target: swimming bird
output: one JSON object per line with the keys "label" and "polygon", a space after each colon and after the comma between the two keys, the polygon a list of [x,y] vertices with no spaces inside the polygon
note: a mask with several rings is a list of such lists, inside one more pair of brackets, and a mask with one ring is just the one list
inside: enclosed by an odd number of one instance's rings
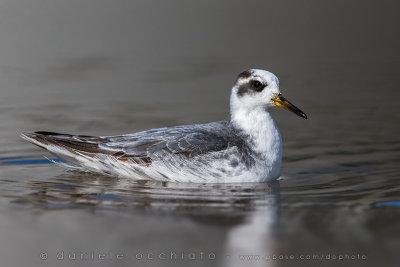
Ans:
{"label": "swimming bird", "polygon": [[282,157],[282,141],[280,133],[269,111],[270,108],[277,106],[293,112],[303,118],[307,119],[307,115],[283,97],[280,91],[278,78],[271,72],[258,69],[250,69],[239,74],[231,90],[230,101],[231,120],[227,121],[222,121],[200,124],[160,128],[128,134],[112,136],[93,136],[62,134],[44,131],[20,134],[22,138],[47,150],[64,160],[63,164],[70,168],[88,172],[92,172],[136,179],[150,179],[164,181],[212,183],[237,182],[261,182],[276,179],[280,176]]}

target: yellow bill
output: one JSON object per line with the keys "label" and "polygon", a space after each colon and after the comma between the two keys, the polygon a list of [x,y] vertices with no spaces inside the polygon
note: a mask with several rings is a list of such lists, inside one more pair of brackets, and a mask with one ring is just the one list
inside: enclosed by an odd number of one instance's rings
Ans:
{"label": "yellow bill", "polygon": [[305,113],[295,106],[282,96],[282,94],[280,94],[275,98],[272,100],[275,102],[276,106],[283,108],[292,112],[301,117],[305,119],[307,119],[307,115]]}

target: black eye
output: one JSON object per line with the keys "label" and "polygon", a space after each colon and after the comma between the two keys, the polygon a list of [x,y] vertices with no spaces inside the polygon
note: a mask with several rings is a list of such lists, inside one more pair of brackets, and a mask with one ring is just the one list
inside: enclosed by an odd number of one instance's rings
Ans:
{"label": "black eye", "polygon": [[261,82],[257,81],[253,81],[253,85],[255,89],[259,90],[263,88],[263,84]]}

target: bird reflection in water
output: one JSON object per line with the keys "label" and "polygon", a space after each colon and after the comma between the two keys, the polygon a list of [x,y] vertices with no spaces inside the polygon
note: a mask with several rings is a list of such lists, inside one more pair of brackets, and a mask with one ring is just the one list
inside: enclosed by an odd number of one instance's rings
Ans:
{"label": "bird reflection in water", "polygon": [[[176,219],[188,219],[198,224],[222,226],[226,232],[223,249],[224,260],[227,266],[234,266],[244,263],[239,259],[239,255],[261,255],[272,254],[274,249],[272,243],[274,227],[278,222],[280,209],[280,182],[276,180],[266,183],[199,184],[191,184],[148,181],[135,181],[127,179],[112,179],[108,176],[103,176],[88,174],[76,175],[76,173],[66,173],[47,181],[30,181],[33,192],[23,197],[30,202],[44,210],[61,209],[87,209],[92,212],[110,214],[114,216],[121,213],[121,207],[125,216],[137,216],[144,213],[159,216],[171,216]],[[261,266],[268,266],[268,262],[260,261]]]}

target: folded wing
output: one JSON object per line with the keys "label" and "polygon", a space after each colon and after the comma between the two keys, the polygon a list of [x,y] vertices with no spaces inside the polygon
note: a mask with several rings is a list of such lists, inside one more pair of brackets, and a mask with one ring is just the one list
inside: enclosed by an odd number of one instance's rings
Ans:
{"label": "folded wing", "polygon": [[192,157],[207,153],[225,150],[227,147],[236,145],[233,130],[230,126],[229,122],[223,121],[206,124],[183,126],[169,127],[150,130],[127,135],[111,136],[102,136],[98,137],[92,136],[60,134],[51,132],[40,132],[23,134],[24,138],[40,146],[45,148],[49,145],[57,146],[61,148],[77,154],[84,154],[88,156],[94,156],[97,154],[104,154],[112,156],[120,160],[129,160],[139,163],[151,163],[157,156],[164,155],[181,155],[187,157]]}

